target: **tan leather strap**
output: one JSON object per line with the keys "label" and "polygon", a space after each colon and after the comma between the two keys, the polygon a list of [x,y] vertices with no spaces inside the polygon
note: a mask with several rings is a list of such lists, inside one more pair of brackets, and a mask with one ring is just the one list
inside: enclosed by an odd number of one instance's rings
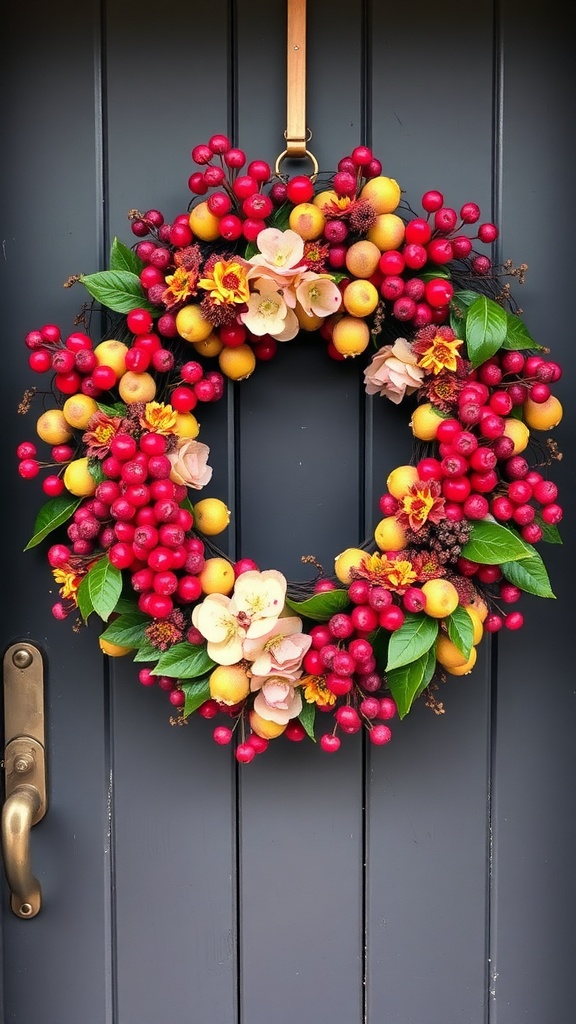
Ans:
{"label": "tan leather strap", "polygon": [[303,158],[307,154],[306,101],[306,0],[287,0],[287,107],[286,152],[289,157]]}

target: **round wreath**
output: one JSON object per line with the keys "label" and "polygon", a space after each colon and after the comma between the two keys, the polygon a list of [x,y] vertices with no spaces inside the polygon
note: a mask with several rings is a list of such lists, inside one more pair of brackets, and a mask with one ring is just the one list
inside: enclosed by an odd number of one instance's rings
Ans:
{"label": "round wreath", "polygon": [[[50,388],[28,390],[20,409],[26,413],[37,395],[45,402],[35,432],[50,449],[50,461],[40,461],[35,441],[18,445],[19,473],[25,479],[41,477],[46,503],[40,508],[28,549],[52,537],[46,554],[61,597],[51,610],[58,620],[77,610],[82,624],[94,613],[106,624],[99,645],[108,656],[132,653],[140,682],[166,690],[178,724],[194,713],[217,721],[212,735],[218,744],[234,743],[236,760],[248,763],[276,737],[317,739],[325,752],[339,749],[341,736],[365,728],[374,745],[388,743],[390,718],[404,717],[420,695],[439,713],[444,709],[436,694],[441,681],[471,672],[483,634],[522,627],[522,614],[514,606],[523,593],[554,597],[537,544],[557,541],[562,510],[547,470],[560,453],[545,433],[560,421],[563,407],[551,390],[562,369],[528,333],[506,278],[522,282],[526,266],[497,265],[474,245],[492,246],[499,232],[471,201],[455,212],[436,189],[425,192],[417,214],[367,146],[359,146],[329,175],[282,175],[262,160],[251,161],[222,134],[194,147],[189,206],[169,224],[159,210],[130,211],[133,247],[114,239],[108,271],[69,278],[66,287],[80,281],[90,295],[69,335],[48,323],[25,337],[30,369],[50,376]],[[231,514],[219,497],[189,498],[210,483],[209,447],[198,438],[197,404],[219,400],[227,382],[240,382],[302,331],[318,332],[330,359],[357,358],[368,395],[410,401],[413,448],[407,463],[390,472],[372,540],[336,556],[333,570],[291,589],[280,571],[261,568],[247,557],[233,563],[211,539],[227,528]],[[90,327],[105,323],[95,345]]]}

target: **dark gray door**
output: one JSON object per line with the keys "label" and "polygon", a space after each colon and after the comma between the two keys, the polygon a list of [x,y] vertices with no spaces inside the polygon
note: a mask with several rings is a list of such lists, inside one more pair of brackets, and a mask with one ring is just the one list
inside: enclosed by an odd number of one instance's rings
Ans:
{"label": "dark gray door", "polygon": [[[10,1024],[286,1024],[297,1017],[305,1024],[569,1024],[575,1002],[574,776],[576,749],[572,646],[574,543],[573,290],[574,47],[559,2],[392,3],[310,0],[308,118],[320,167],[329,171],[358,142],[367,141],[415,203],[427,188],[441,189],[455,207],[471,199],[501,225],[500,257],[530,265],[519,299],[535,335],[565,367],[557,392],[568,412],[556,436],[565,455],[554,471],[565,508],[564,543],[547,554],[557,601],[524,600],[525,629],[485,644],[475,673],[445,686],[443,717],[420,705],[395,730],[391,745],[368,750],[353,736],[332,759],[314,747],[280,742],[240,771],[227,751],[214,746],[204,721],[173,729],[166,694],[140,687],[131,663],[101,663],[95,626],[76,634],[51,618],[50,573],[38,549],[23,555],[38,503],[33,484],[18,479],[14,451],[32,425],[15,411],[29,380],[21,341],[27,331],[50,321],[71,328],[79,296],[61,287],[69,275],[102,267],[113,235],[130,242],[127,212],[159,206],[169,218],[186,209],[191,147],[217,131],[232,131],[249,156],[273,161],[282,149],[285,120],[285,4],[246,0],[180,4],[31,2],[11,5],[2,31],[2,403],[3,643],[29,637],[43,648],[47,664],[49,810],[32,835],[33,865],[42,883],[45,907],[34,921],[17,920],[2,889],[3,1021]],[[410,455],[405,410],[365,410],[354,368],[332,364],[310,339],[285,351],[203,417],[217,456],[213,490],[232,503],[235,551],[301,579],[301,555],[313,554],[326,566],[342,547],[361,540],[374,515],[387,472]]]}

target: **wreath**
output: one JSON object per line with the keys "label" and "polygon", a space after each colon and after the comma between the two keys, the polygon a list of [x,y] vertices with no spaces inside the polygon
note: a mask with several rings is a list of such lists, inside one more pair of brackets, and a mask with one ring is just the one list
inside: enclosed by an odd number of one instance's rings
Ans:
{"label": "wreath", "polygon": [[[439,685],[472,671],[483,636],[524,624],[516,604],[523,593],[554,597],[538,544],[558,542],[562,511],[548,469],[561,454],[546,433],[560,422],[563,407],[551,390],[562,369],[530,335],[512,294],[510,279],[521,285],[527,267],[493,263],[490,255],[499,230],[469,201],[457,213],[437,190],[426,191],[416,212],[367,146],[357,146],[333,173],[287,176],[263,160],[252,160],[220,133],[193,149],[187,210],[168,223],[159,210],[129,211],[133,245],[114,239],[107,271],[69,278],[64,287],[80,283],[89,293],[69,335],[50,323],[25,335],[30,370],[49,376],[49,387],[27,390],[20,412],[42,400],[35,439],[18,445],[19,473],[26,480],[41,476],[44,497],[27,550],[49,539],[46,556],[60,593],[52,614],[61,621],[77,613],[75,629],[95,615],[105,626],[98,640],[106,656],[132,655],[140,683],[166,690],[173,723],[185,723],[193,713],[211,721],[216,743],[233,744],[237,761],[247,763],[281,735],[294,742],[309,737],[329,753],[338,750],[342,736],[366,729],[372,744],[385,745],[391,739],[390,719],[405,716],[420,696],[440,714]],[[196,497],[211,482],[210,448],[199,436],[195,411],[251,375],[301,332],[315,332],[329,359],[357,359],[370,400],[408,401],[414,442],[408,460],[389,474],[372,538],[337,554],[331,574],[307,558],[316,575],[306,582],[290,586],[282,573],[245,557],[233,562],[213,540],[229,526],[230,513],[220,497]],[[37,438],[50,449],[49,460],[38,456]]]}

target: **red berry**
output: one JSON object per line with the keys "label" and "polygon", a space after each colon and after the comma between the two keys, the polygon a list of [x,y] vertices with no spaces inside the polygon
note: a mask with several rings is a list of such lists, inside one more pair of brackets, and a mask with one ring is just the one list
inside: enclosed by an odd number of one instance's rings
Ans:
{"label": "red berry", "polygon": [[381,627],[391,632],[400,628],[403,624],[405,617],[403,610],[397,605],[392,604],[387,608],[383,609],[380,613],[379,618],[379,623]]}
{"label": "red berry", "polygon": [[434,190],[428,190],[423,196],[421,202],[423,209],[428,212],[434,212],[438,210],[443,206],[444,200],[442,193]]}
{"label": "red berry", "polygon": [[375,745],[385,745],[391,740],[392,734],[390,728],[383,724],[371,726],[369,733],[369,737],[371,742]]}
{"label": "red berry", "polygon": [[414,218],[406,224],[405,233],[405,239],[407,243],[415,243],[419,245],[424,245],[431,239],[431,228],[427,220],[423,218]]}
{"label": "red berry", "polygon": [[480,217],[481,210],[476,203],[468,202],[461,207],[460,214],[461,220],[465,223],[475,223]]}
{"label": "red berry", "polygon": [[341,745],[341,740],[337,736],[327,733],[329,734],[324,734],[320,737],[319,742],[320,746],[323,751],[332,753],[338,751]]}
{"label": "red berry", "polygon": [[456,211],[450,208],[442,207],[434,213],[434,225],[437,231],[447,234],[452,231],[456,226],[458,219]]}
{"label": "red berry", "polygon": [[498,229],[493,223],[484,223],[478,227],[478,238],[485,243],[492,243],[498,236]]}
{"label": "red berry", "polygon": [[504,624],[503,617],[496,613],[491,613],[485,618],[484,627],[485,631],[489,633],[494,633],[500,631]]}
{"label": "red berry", "polygon": [[216,743],[220,745],[227,745],[232,740],[233,733],[231,728],[224,726],[216,726],[213,732],[213,738]]}
{"label": "red berry", "polygon": [[253,745],[249,743],[241,743],[236,747],[235,754],[236,760],[240,763],[250,763],[256,755],[256,751]]}
{"label": "red berry", "polygon": [[516,611],[510,613],[504,617],[504,626],[510,630],[516,630],[522,628],[524,621],[522,613]]}
{"label": "red berry", "polygon": [[292,178],[287,184],[286,191],[288,200],[294,204],[305,203],[309,202],[312,198],[314,194],[314,186],[310,178],[304,175],[299,175]]}

